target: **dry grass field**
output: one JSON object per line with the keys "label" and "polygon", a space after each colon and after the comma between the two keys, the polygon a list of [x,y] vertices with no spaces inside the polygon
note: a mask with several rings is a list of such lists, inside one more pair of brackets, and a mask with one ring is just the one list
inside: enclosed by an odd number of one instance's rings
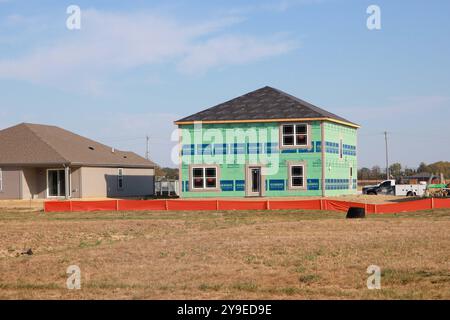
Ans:
{"label": "dry grass field", "polygon": [[[444,210],[392,215],[372,215],[363,220],[346,220],[344,214],[327,212],[159,212],[59,213],[21,212],[11,209],[3,209],[0,213],[0,299],[329,299],[450,299],[450,210]],[[67,290],[66,285],[66,270],[69,265],[79,265],[82,274],[81,290]],[[381,290],[367,290],[367,267],[374,264],[382,268]],[[29,248],[33,249],[33,255],[21,254]]]}

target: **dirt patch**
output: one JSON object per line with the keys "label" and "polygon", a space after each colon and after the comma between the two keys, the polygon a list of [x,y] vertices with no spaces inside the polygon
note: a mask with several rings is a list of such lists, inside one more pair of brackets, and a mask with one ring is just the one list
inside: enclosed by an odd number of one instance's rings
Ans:
{"label": "dirt patch", "polygon": [[[0,216],[0,299],[71,299],[306,299],[450,299],[450,210],[437,210],[418,213],[387,215],[372,215],[361,221],[348,221],[343,213],[313,211],[253,212],[127,212],[28,214],[9,212]],[[78,265],[82,273],[82,290],[66,290],[66,268],[71,265]],[[381,290],[368,290],[366,286],[368,265],[379,265],[382,270]],[[34,255],[13,254],[31,247]]]}
{"label": "dirt patch", "polygon": [[0,200],[0,212],[5,211],[12,210],[16,212],[34,212],[43,211],[44,200]]}

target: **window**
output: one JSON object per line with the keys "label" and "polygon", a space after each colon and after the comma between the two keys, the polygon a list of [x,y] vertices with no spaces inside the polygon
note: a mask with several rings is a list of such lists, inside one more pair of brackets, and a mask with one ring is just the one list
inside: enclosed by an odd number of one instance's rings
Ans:
{"label": "window", "polygon": [[353,167],[350,167],[350,174],[349,185],[349,189],[353,189]]}
{"label": "window", "polygon": [[216,189],[217,187],[217,168],[215,167],[196,167],[192,168],[192,188],[195,189]]}
{"label": "window", "polygon": [[56,197],[54,198],[66,197],[66,190],[69,196],[71,196],[71,191],[70,184],[71,186],[70,175],[70,169],[66,168],[69,170],[67,177],[68,177],[68,184],[67,182],[68,189],[66,189],[66,174],[65,169],[47,169],[47,197],[49,198]]}
{"label": "window", "polygon": [[391,186],[391,181],[387,181],[383,182],[380,186],[382,188],[392,187]]}
{"label": "window", "polygon": [[286,124],[282,126],[281,132],[282,134],[282,146],[286,147],[307,146],[308,144],[308,124]]}
{"label": "window", "polygon": [[4,191],[3,190],[3,179],[2,170],[0,167],[0,192]]}
{"label": "window", "polygon": [[305,165],[303,164],[290,164],[289,167],[289,185],[290,189],[303,189],[306,187],[305,184]]}
{"label": "window", "polygon": [[123,170],[124,169],[120,168],[118,170],[118,189],[121,190],[124,188],[124,183]]}
{"label": "window", "polygon": [[344,140],[340,139],[339,148],[339,158],[342,159],[343,159],[343,141]]}

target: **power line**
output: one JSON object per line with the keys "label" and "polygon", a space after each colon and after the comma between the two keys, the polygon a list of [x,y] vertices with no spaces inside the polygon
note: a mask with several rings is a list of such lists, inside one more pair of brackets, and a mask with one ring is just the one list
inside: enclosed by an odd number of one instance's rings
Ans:
{"label": "power line", "polygon": [[389,180],[390,178],[389,161],[388,144],[388,132],[386,131],[384,132],[385,138],[386,156],[386,174],[387,178],[385,179]]}

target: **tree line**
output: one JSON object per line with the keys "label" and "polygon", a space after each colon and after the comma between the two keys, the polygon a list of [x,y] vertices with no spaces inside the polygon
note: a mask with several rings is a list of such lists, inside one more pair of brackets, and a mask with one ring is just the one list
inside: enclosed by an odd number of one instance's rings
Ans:
{"label": "tree line", "polygon": [[[389,168],[390,174],[392,179],[397,179],[414,175],[418,173],[423,173],[438,174],[443,173],[446,178],[450,178],[450,162],[441,161],[431,164],[427,164],[423,162],[416,168],[410,168],[399,163],[392,164]],[[364,167],[358,170],[358,180],[382,180],[386,179],[386,168],[383,169],[379,166],[374,166],[371,168]]]}
{"label": "tree line", "polygon": [[177,180],[179,175],[178,170],[178,168],[173,168],[156,166],[155,169],[155,174],[157,179],[159,178],[171,180]]}

